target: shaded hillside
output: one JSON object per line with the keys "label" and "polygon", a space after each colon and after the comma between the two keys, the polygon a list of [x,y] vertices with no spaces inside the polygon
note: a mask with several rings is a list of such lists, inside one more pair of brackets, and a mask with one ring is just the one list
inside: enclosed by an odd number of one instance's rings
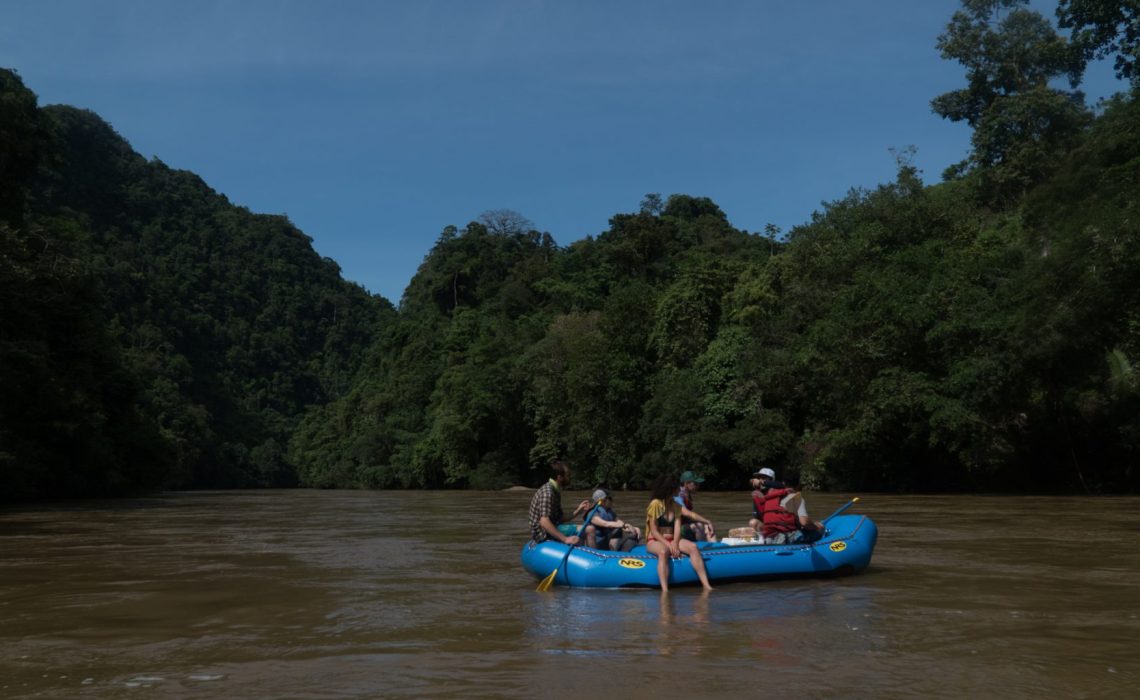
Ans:
{"label": "shaded hillside", "polygon": [[[10,497],[85,495],[157,486],[202,487],[296,484],[294,468],[284,458],[284,447],[303,408],[343,394],[361,357],[393,312],[390,304],[341,279],[337,264],[314,253],[310,239],[280,216],[255,215],[231,204],[193,174],[143,159],[97,115],[68,107],[35,108],[35,98],[12,73],[4,71],[4,104],[22,104],[24,108],[3,110],[5,150],[19,156],[5,159],[5,183],[19,183],[6,191],[5,213],[3,371],[4,491]],[[88,474],[73,485],[69,474]]]}

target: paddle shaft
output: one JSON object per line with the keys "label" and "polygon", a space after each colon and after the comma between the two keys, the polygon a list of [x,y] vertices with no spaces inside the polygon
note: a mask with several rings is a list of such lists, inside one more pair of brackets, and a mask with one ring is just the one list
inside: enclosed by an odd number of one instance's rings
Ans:
{"label": "paddle shaft", "polygon": [[[577,543],[568,546],[567,550],[563,556],[559,563],[548,578],[539,584],[539,590],[545,590],[549,585],[547,579],[552,583],[554,577],[562,566],[567,560],[572,550]],[[604,502],[600,499],[588,513],[582,525],[579,527],[577,536],[580,538],[586,527],[590,522],[593,515],[600,506]]]}
{"label": "paddle shaft", "polygon": [[831,519],[837,516],[859,501],[859,497],[856,497],[842,506],[822,521],[823,524],[825,524]]}

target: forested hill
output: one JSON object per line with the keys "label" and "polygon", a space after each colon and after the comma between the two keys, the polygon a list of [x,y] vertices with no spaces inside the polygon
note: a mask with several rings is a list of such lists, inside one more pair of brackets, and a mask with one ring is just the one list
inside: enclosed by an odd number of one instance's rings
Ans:
{"label": "forested hill", "polygon": [[152,488],[268,486],[297,484],[296,471],[286,458],[287,446],[305,406],[331,401],[345,392],[364,352],[395,315],[390,304],[341,279],[337,264],[316,254],[308,238],[283,217],[258,215],[233,205],[191,173],[143,159],[97,115],[65,106],[37,107],[36,97],[12,71],[0,71],[0,236],[0,500],[127,493]]}
{"label": "forested hill", "polygon": [[583,484],[642,487],[662,469],[698,468],[715,487],[741,487],[758,464],[794,469],[815,487],[891,490],[1135,491],[1140,433],[1140,383],[1131,363],[1140,355],[1140,104],[1122,99],[1070,140],[1041,182],[1014,196],[1003,190],[1010,174],[980,168],[938,186],[924,187],[903,154],[896,182],[834,202],[784,239],[736,231],[713,201],[690,196],[647,197],[639,213],[615,215],[608,231],[561,249],[511,216],[489,216],[460,230],[445,229],[404,296],[399,320],[376,347],[349,394],[308,414],[291,447],[305,483],[317,486],[497,486],[541,481],[546,460],[559,455],[571,459]]}
{"label": "forested hill", "polygon": [[1136,90],[1092,111],[1077,88],[1089,59],[1112,58],[1123,89],[1140,84],[1136,4],[1061,0],[1056,16],[1067,37],[1023,0],[965,0],[935,42],[943,57],[964,66],[966,87],[930,97],[934,113],[972,128],[971,151],[934,186],[923,185],[908,148],[899,149],[897,181],[831,203],[789,234],[739,232],[712,200],[684,195],[646,197],[637,213],[617,214],[602,234],[560,248],[516,214],[494,211],[462,229],[445,229],[404,295],[397,321],[373,349],[348,395],[309,411],[290,446],[303,483],[319,486],[498,486],[540,482],[551,457],[569,457],[581,484],[643,487],[662,470],[698,469],[713,487],[740,487],[761,463],[797,472],[808,486],[870,490],[1014,490],[1038,492],[1134,492],[1140,484],[1140,378],[1132,365],[1140,355],[1140,111]]}
{"label": "forested hill", "polygon": [[934,112],[973,129],[972,151],[935,185],[925,185],[902,148],[895,181],[830,203],[793,231],[741,232],[707,197],[647,195],[635,212],[615,214],[606,231],[563,247],[513,211],[491,211],[465,226],[444,228],[396,308],[350,283],[284,217],[256,215],[227,201],[195,176],[140,157],[97,115],[67,107],[42,107],[13,71],[0,74],[0,500],[129,493],[143,489],[254,486],[489,488],[542,482],[551,458],[569,458],[580,486],[643,487],[662,470],[699,469],[710,487],[735,488],[761,463],[798,473],[810,487],[869,490],[983,490],[1136,492],[1140,481],[1140,208],[1140,106],[1135,89],[1092,111],[1076,89],[1085,60],[1116,55],[1117,76],[1136,87],[1134,26],[1136,11],[1113,4],[1063,0],[1059,18],[1073,31],[1071,43],[1022,0],[966,0],[937,43],[944,57],[965,65],[967,87],[931,98]]}

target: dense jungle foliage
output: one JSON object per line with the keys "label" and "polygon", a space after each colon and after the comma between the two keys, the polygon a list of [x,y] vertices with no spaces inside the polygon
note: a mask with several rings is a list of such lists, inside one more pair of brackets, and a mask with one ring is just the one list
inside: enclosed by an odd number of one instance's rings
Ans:
{"label": "dense jungle foliage", "polygon": [[68,107],[37,108],[35,97],[12,71],[0,71],[0,162],[4,182],[0,220],[0,500],[32,497],[115,494],[157,487],[179,488],[296,485],[296,471],[286,458],[287,446],[306,407],[344,395],[365,351],[394,312],[390,305],[341,279],[337,264],[315,254],[308,238],[282,217],[257,215],[233,205],[192,174],[143,159],[97,115]]}
{"label": "dense jungle foliage", "polygon": [[[799,471],[808,486],[842,489],[1134,492],[1140,483],[1140,380],[1132,365],[1140,354],[1140,105],[1136,100],[1137,12],[1134,2],[1069,0],[1057,9],[1067,39],[1021,0],[965,0],[937,44],[944,57],[965,66],[967,87],[932,98],[934,112],[973,127],[973,150],[936,185],[924,185],[906,147],[897,152],[897,180],[832,202],[790,232],[737,230],[713,201],[700,196],[647,194],[638,211],[614,215],[606,231],[562,247],[515,212],[491,210],[472,223],[444,228],[396,308],[341,278],[336,264],[315,254],[308,238],[282,217],[256,215],[229,202],[192,174],[143,159],[97,115],[68,107],[42,107],[13,71],[0,73],[0,500],[123,493],[142,489],[253,486],[488,488],[541,482],[552,457],[569,458],[580,484],[643,487],[661,470],[700,469],[713,487],[738,487],[760,463]],[[1093,111],[1076,88],[1088,59],[1113,57],[1123,93]]]}

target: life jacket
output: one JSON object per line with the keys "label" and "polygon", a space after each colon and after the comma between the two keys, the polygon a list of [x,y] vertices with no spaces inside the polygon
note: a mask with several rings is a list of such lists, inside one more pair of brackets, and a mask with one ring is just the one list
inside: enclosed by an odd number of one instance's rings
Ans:
{"label": "life jacket", "polygon": [[[603,527],[594,525],[598,542],[621,536],[622,532],[622,528],[610,527]],[[586,519],[587,517],[600,516],[604,520],[613,521],[617,519],[616,513],[611,510],[599,506],[596,511],[592,509],[583,516],[583,522],[585,526],[590,524]]]}
{"label": "life jacket", "polygon": [[773,480],[764,483],[760,489],[753,490],[751,494],[754,506],[753,513],[754,517],[762,520],[764,507],[763,505],[764,501],[763,489],[781,489],[785,488],[782,482]]}
{"label": "life jacket", "polygon": [[[681,499],[681,506],[682,504],[686,510],[693,511],[693,504],[690,492],[686,488],[682,487],[679,491],[676,498]],[[684,522],[690,522],[687,517]]]}
{"label": "life jacket", "polygon": [[757,504],[763,525],[763,537],[769,537],[783,533],[791,532],[799,529],[796,514],[788,511],[780,505],[780,501],[791,492],[787,489],[769,488],[763,495],[762,503]]}
{"label": "life jacket", "polygon": [[753,510],[753,516],[757,519],[762,519],[764,507],[764,498],[762,490],[757,489],[752,492]]}
{"label": "life jacket", "polygon": [[[693,524],[699,522],[693,518],[685,516],[681,516],[683,525],[682,530],[682,538],[697,542],[697,536],[693,528]],[[691,512],[693,511],[693,502],[691,496],[691,492],[682,486],[674,500]]]}

